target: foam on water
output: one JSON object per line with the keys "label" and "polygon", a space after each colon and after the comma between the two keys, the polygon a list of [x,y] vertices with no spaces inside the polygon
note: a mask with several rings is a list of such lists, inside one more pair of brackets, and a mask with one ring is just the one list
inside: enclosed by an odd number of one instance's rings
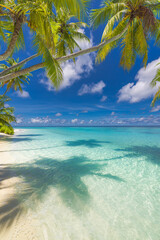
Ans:
{"label": "foam on water", "polygon": [[[122,240],[160,240],[160,213],[159,209],[160,203],[160,128],[26,128],[16,132],[15,136],[8,138],[4,137],[0,139],[0,163],[3,168],[0,168],[0,176],[3,184],[9,180],[13,182],[14,190],[12,195],[7,196],[6,200],[0,204],[0,232],[4,240],[36,239],[41,240]],[[4,191],[5,183],[0,189]]]}

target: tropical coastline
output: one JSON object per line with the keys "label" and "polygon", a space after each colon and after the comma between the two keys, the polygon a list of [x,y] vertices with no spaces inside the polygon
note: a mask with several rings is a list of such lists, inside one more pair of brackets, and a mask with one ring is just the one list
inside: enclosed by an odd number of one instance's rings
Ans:
{"label": "tropical coastline", "polygon": [[[138,239],[152,239],[157,240],[160,233],[158,220],[160,216],[158,211],[159,201],[159,185],[158,181],[159,177],[159,128],[76,128],[34,128],[20,129],[12,140],[4,143],[3,149],[6,155],[0,152],[1,163],[5,165],[1,170],[1,177],[3,176],[5,180],[1,182],[1,196],[3,196],[0,208],[0,212],[4,211],[5,219],[1,213],[0,228],[4,230],[1,233],[4,240],[17,239],[51,239],[72,239],[96,239],[108,238],[120,240],[127,236],[127,240],[132,240],[134,235]],[[13,198],[14,201],[4,208],[5,204]],[[10,213],[13,213],[12,218],[8,218]],[[2,156],[7,158],[2,160]]]}
{"label": "tropical coastline", "polygon": [[0,240],[160,240],[160,189],[159,185],[160,173],[160,59],[159,53],[160,39],[160,0],[112,0],[106,1],[76,0],[0,0]]}

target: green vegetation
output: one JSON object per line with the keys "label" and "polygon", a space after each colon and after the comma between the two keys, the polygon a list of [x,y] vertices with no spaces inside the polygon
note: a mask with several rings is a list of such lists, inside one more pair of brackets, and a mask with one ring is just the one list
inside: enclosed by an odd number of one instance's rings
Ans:
{"label": "green vegetation", "polygon": [[[32,75],[31,73],[26,73],[28,74],[18,76],[18,77],[12,79],[2,83],[1,84],[2,87],[6,87],[6,90],[4,94],[5,94],[12,89],[14,91],[18,91],[18,90],[22,93],[23,91],[22,86],[26,85],[24,84],[29,84],[29,76],[33,76]],[[14,66],[18,63],[19,59],[15,60],[13,58],[9,58],[6,60],[6,64],[0,64],[0,69],[3,69],[4,71],[8,71],[8,68],[10,68]],[[10,74],[12,72],[20,71],[22,69],[23,65],[17,67],[12,70],[10,70]]]}
{"label": "green vegetation", "polygon": [[[156,86],[157,82],[160,82],[160,67],[157,71],[156,75],[152,81],[151,84],[152,86]],[[156,101],[159,99],[160,99],[160,86],[154,97],[152,102],[152,106],[154,106]]]}
{"label": "green vegetation", "polygon": [[104,30],[102,37],[102,41],[118,36],[121,32],[125,30],[123,37],[103,46],[98,52],[97,59],[99,62],[105,59],[106,55],[115,47],[119,44],[122,48],[122,55],[120,63],[125,68],[130,69],[133,65],[135,61],[137,55],[143,57],[143,62],[145,66],[148,59],[148,41],[154,39],[156,44],[160,43],[160,22],[157,18],[160,8],[160,2],[157,6],[157,1],[135,0],[130,1],[122,0],[113,0],[111,1],[105,1],[100,9],[92,10],[91,16],[94,27],[98,27],[101,23],[107,23]]}
{"label": "green vegetation", "polygon": [[14,135],[14,131],[10,123],[15,122],[16,120],[14,116],[13,117],[14,108],[8,106],[6,103],[11,100],[11,99],[3,95],[0,95],[0,132],[12,135],[13,133]]}
{"label": "green vegetation", "polygon": [[[61,67],[61,63],[68,60],[72,60],[81,55],[93,52],[97,52],[96,60],[99,62],[103,61],[111,50],[117,46],[122,47],[122,55],[120,63],[124,68],[129,70],[134,64],[137,56],[141,56],[145,67],[148,59],[148,43],[152,38],[158,45],[160,42],[160,22],[159,18],[160,6],[159,0],[117,0],[103,1],[99,9],[94,9],[89,12],[89,0],[9,0],[11,1],[0,0],[0,37],[7,45],[6,51],[0,55],[0,61],[6,61],[1,64],[0,81],[2,87],[6,86],[6,92],[11,89],[22,91],[22,86],[29,82],[30,73],[40,68],[44,68],[48,76],[51,80],[55,88],[58,88],[63,80],[63,72]],[[103,32],[101,41],[98,45],[82,50],[78,44],[78,40],[84,39],[89,40],[82,32],[80,28],[88,27],[90,21],[90,26],[95,28],[102,24],[106,24],[105,28]],[[25,44],[22,27],[27,25],[33,37],[33,43],[36,53],[20,62],[12,58],[13,53],[20,50],[21,48],[25,49]],[[34,64],[27,68],[24,64],[36,58],[39,60],[39,64]],[[154,98],[153,103],[160,97],[160,89]],[[157,80],[153,80],[154,85]]]}

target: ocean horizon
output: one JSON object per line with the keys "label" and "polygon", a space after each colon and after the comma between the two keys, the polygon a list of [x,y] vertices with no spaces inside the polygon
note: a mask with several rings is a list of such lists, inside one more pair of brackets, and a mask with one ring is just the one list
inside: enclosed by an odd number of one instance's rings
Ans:
{"label": "ocean horizon", "polygon": [[96,127],[73,127],[21,127],[15,128],[15,135],[10,137],[6,136],[0,136],[0,173],[1,183],[0,194],[2,198],[0,202],[0,239],[7,240],[28,240],[32,239],[37,240],[110,240],[143,240],[160,240],[160,230],[159,226],[160,214],[159,208],[160,204],[160,189],[159,185],[160,173],[160,127],[127,127]]}

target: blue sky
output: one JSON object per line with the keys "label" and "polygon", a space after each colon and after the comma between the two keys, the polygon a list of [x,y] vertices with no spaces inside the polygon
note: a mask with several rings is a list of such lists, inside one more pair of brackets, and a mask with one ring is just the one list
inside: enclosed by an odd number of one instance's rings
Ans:
{"label": "blue sky", "polygon": [[[80,57],[76,60],[76,64],[69,62],[65,63],[62,67],[64,71],[64,81],[58,91],[55,91],[45,74],[45,70],[38,70],[32,73],[33,75],[30,80],[30,84],[24,87],[24,94],[10,92],[8,95],[12,98],[10,105],[15,107],[15,114],[17,118],[17,126],[49,126],[56,125],[60,126],[69,125],[87,125],[91,126],[100,125],[100,126],[107,125],[160,125],[160,102],[158,102],[153,110],[150,106],[153,96],[157,88],[151,88],[150,83],[156,72],[157,64],[160,60],[159,52],[159,48],[155,46],[153,42],[150,42],[148,64],[145,70],[142,66],[142,59],[138,58],[134,67],[129,72],[123,70],[119,63],[121,51],[120,47],[115,49],[109,54],[104,62],[99,65],[95,64],[95,54],[86,55]],[[18,53],[14,54],[14,58],[18,57],[22,60],[27,57],[35,53],[32,47],[32,37],[27,28],[23,27],[26,47]],[[90,37],[91,42],[80,42],[81,47],[84,48],[94,45],[100,42],[104,26],[100,26],[97,30],[89,29],[82,30]],[[39,62],[40,59],[30,61],[26,66]],[[0,89],[1,95],[5,90]],[[1,51],[5,49],[3,47]]]}

